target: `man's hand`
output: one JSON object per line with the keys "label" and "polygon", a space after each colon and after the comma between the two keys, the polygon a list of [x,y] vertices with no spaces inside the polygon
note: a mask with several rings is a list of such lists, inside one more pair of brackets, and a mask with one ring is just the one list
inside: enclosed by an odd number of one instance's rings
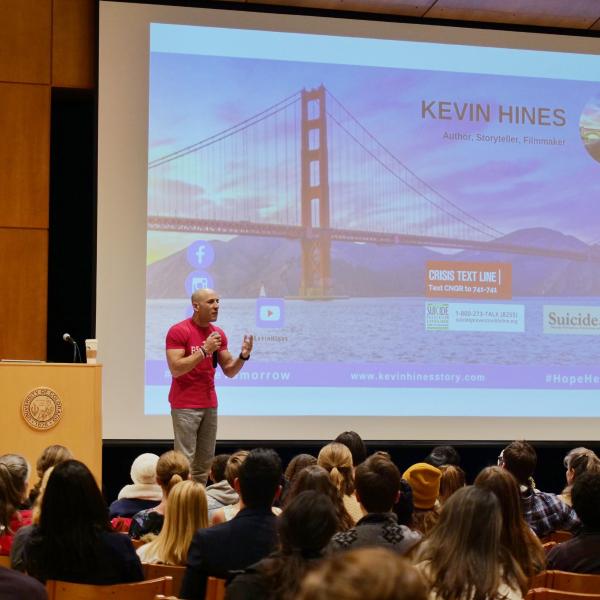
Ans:
{"label": "man's hand", "polygon": [[219,350],[221,345],[221,335],[217,332],[212,332],[206,339],[204,342],[203,347],[205,351],[208,356],[212,355],[214,352]]}
{"label": "man's hand", "polygon": [[253,346],[253,335],[244,335],[241,351],[241,355],[245,358],[247,358],[251,353]]}

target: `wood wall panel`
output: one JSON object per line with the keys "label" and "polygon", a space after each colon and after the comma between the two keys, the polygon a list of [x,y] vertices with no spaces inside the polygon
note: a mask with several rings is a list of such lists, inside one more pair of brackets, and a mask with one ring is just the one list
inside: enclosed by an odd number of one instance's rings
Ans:
{"label": "wood wall panel", "polygon": [[52,0],[0,0],[0,81],[39,83],[50,84],[50,72],[52,9]]}
{"label": "wood wall panel", "polygon": [[0,228],[0,279],[3,283],[0,298],[0,358],[36,359],[45,361],[46,355],[48,230]]}
{"label": "wood wall panel", "polygon": [[91,89],[95,87],[95,52],[96,2],[92,0],[53,0],[52,76],[52,86],[57,87]]}
{"label": "wood wall panel", "polygon": [[43,85],[17,84],[0,83],[0,178],[2,189],[0,217],[0,227],[48,228],[48,223],[50,108],[50,87]]}

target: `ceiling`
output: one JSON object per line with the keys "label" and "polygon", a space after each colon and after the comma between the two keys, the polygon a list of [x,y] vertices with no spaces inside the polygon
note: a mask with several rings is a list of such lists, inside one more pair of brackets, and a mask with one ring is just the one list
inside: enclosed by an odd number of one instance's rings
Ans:
{"label": "ceiling", "polygon": [[432,20],[468,21],[515,26],[527,26],[576,30],[588,30],[600,32],[600,0],[414,0],[410,1],[404,0],[242,0],[249,4],[264,4],[345,11],[352,11],[421,18],[425,22]]}

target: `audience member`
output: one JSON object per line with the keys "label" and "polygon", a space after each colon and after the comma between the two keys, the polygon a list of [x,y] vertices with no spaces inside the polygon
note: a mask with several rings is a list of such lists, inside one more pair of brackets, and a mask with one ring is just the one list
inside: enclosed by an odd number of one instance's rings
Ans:
{"label": "audience member", "polygon": [[184,565],[193,536],[197,530],[208,527],[207,499],[204,486],[198,482],[191,480],[187,480],[178,483],[172,488],[168,496],[164,524],[161,531],[154,540],[139,547],[137,553],[143,563],[160,563],[176,565]]}
{"label": "audience member", "polygon": [[10,552],[11,568],[20,571],[25,571],[25,565],[24,554],[27,541],[34,530],[34,526],[39,525],[41,510],[41,505],[49,477],[55,466],[50,466],[43,475],[32,511],[32,524],[21,527],[17,532],[14,537]]}
{"label": "audience member", "polygon": [[441,445],[433,448],[429,455],[422,461],[436,467],[440,467],[444,465],[449,465],[460,466],[460,456],[454,447],[447,445]]}
{"label": "audience member", "polygon": [[566,470],[566,477],[567,485],[559,497],[561,500],[572,507],[571,491],[573,484],[577,477],[587,471],[600,472],[600,460],[593,450],[582,447],[578,447],[568,452],[564,460],[564,466]]}
{"label": "audience member", "polygon": [[317,463],[317,458],[310,454],[300,454],[293,457],[286,468],[284,474],[284,484],[281,496],[280,497],[280,503],[285,506],[286,503],[286,499],[297,475],[306,467],[318,464]]}
{"label": "audience member", "polygon": [[29,504],[32,508],[38,495],[44,473],[51,467],[65,460],[72,459],[73,456],[70,450],[64,446],[56,444],[45,448],[36,463],[36,471],[38,478],[38,480],[29,493]]}
{"label": "audience member", "polygon": [[200,529],[194,536],[188,556],[186,570],[180,596],[186,599],[204,599],[207,576],[213,576],[224,578],[228,576],[229,571],[243,569],[268,556],[275,548],[277,539],[276,530],[277,519],[271,509],[273,500],[281,492],[280,482],[282,475],[281,459],[273,450],[263,449],[253,449],[239,468],[238,476],[234,482],[234,488],[240,496],[241,510],[233,519],[206,529]]}
{"label": "audience member", "polygon": [[334,535],[329,546],[330,550],[336,551],[368,546],[383,546],[402,554],[409,552],[421,539],[421,535],[398,523],[396,515],[392,511],[393,505],[399,500],[401,476],[396,466],[385,456],[374,454],[357,466],[355,474],[356,496],[365,514],[352,529]]}
{"label": "audience member", "polygon": [[548,556],[548,568],[565,571],[600,575],[600,473],[596,471],[588,471],[577,476],[573,484],[572,491],[573,506],[583,525],[582,531],[575,537],[552,548]]}
{"label": "audience member", "polygon": [[439,501],[441,505],[456,491],[466,485],[466,477],[464,472],[460,467],[453,465],[447,464],[439,467],[441,473],[439,493]]}
{"label": "audience member", "polygon": [[475,486],[490,490],[495,494],[500,503],[503,524],[501,538],[501,542],[505,549],[512,554],[526,577],[530,578],[544,569],[546,561],[545,553],[540,541],[525,521],[521,513],[518,483],[512,474],[507,470],[493,465],[482,470],[475,480]]}
{"label": "audience member", "polygon": [[439,517],[439,503],[437,499],[439,495],[441,472],[438,468],[426,463],[416,463],[404,472],[403,477],[408,483],[412,490],[414,508],[412,518],[411,528],[416,530],[426,536],[436,523]]}
{"label": "audience member", "polygon": [[404,558],[384,548],[361,548],[344,553],[333,555],[313,570],[309,572],[302,582],[300,592],[296,600],[427,600],[427,587],[419,571]]}
{"label": "audience member", "polygon": [[76,460],[67,460],[55,466],[49,478],[42,501],[40,521],[27,541],[25,549],[25,562],[27,572],[43,582],[49,579],[91,584],[114,584],[143,580],[143,575],[140,562],[128,537],[112,531],[109,524],[107,507],[92,474],[84,464]]}
{"label": "audience member", "polygon": [[451,496],[442,508],[439,521],[417,552],[417,566],[425,576],[431,587],[430,600],[453,600],[466,599],[493,600],[500,598],[511,600],[521,599],[527,590],[527,580],[514,558],[501,544],[502,516],[499,502],[494,493],[484,488],[469,486],[460,489]]}
{"label": "audience member", "polygon": [[179,451],[171,450],[161,455],[156,465],[156,481],[162,490],[162,500],[156,507],[143,510],[133,516],[129,532],[129,536],[135,539],[139,539],[148,534],[158,535],[162,529],[169,491],[178,483],[190,478],[190,464],[187,458]]}
{"label": "audience member", "polygon": [[313,465],[305,468],[298,473],[290,490],[286,498],[286,505],[292,501],[296,496],[305,491],[312,490],[322,493],[329,498],[334,505],[337,517],[337,525],[336,532],[345,531],[353,527],[354,521],[347,511],[344,504],[340,493],[331,480],[329,474],[324,468],[317,465]]}
{"label": "audience member", "polygon": [[47,600],[47,593],[45,587],[38,581],[32,577],[5,567],[0,567],[0,597],[3,600]]}
{"label": "audience member", "polygon": [[400,494],[398,502],[395,504],[393,509],[397,517],[399,524],[411,527],[413,520],[413,516],[414,510],[412,490],[409,483],[405,479],[401,479],[400,486]]}
{"label": "audience member", "polygon": [[337,442],[333,442],[323,447],[319,453],[317,461],[318,465],[326,469],[328,472],[332,481],[341,495],[347,511],[352,518],[354,524],[362,518],[363,514],[359,504],[354,495],[354,483],[352,454],[346,445]]}
{"label": "audience member", "polygon": [[227,588],[226,600],[246,600],[250,598],[257,600],[294,600],[301,581],[310,566],[320,559],[324,548],[337,528],[337,517],[333,503],[319,492],[313,491],[304,491],[298,495],[287,505],[278,522],[279,544],[279,551],[246,570],[243,574],[237,576]]}
{"label": "audience member", "polygon": [[14,536],[18,529],[31,524],[32,510],[23,508],[26,499],[29,476],[29,465],[23,456],[16,454],[5,454],[0,457],[0,555],[9,555]]}
{"label": "audience member", "polygon": [[334,441],[335,442],[343,444],[348,447],[351,453],[354,469],[367,458],[367,449],[365,444],[359,434],[354,431],[345,431],[338,435]]}
{"label": "audience member", "polygon": [[[228,484],[232,489],[235,480],[238,476],[240,466],[242,465],[249,453],[247,450],[241,450],[232,454],[227,461],[225,469],[225,477]],[[209,521],[211,525],[222,523],[231,520],[239,511],[241,507],[240,499],[238,493],[238,500],[233,504],[220,507],[209,512]]]}
{"label": "audience member", "polygon": [[533,447],[525,441],[514,441],[503,450],[498,459],[498,465],[506,469],[514,475],[520,487],[521,509],[525,520],[540,539],[556,530],[577,531],[581,525],[573,509],[560,500],[556,495],[539,491],[534,487],[533,475],[537,462],[537,456]]}
{"label": "audience member", "polygon": [[156,468],[159,458],[156,454],[145,453],[140,455],[133,461],[130,472],[131,479],[133,483],[125,486],[120,490],[117,500],[113,501],[109,507],[109,518],[120,517],[132,517],[140,511],[156,507],[162,499],[162,490],[156,479]]}
{"label": "audience member", "polygon": [[225,506],[236,504],[239,500],[239,496],[227,480],[225,472],[227,463],[231,455],[229,454],[220,454],[215,456],[212,462],[209,477],[212,483],[206,489],[208,508],[209,512]]}

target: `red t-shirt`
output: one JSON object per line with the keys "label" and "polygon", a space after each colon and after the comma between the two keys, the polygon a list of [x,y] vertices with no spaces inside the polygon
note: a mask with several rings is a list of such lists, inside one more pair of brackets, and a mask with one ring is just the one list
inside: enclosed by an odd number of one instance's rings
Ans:
{"label": "red t-shirt", "polygon": [[[212,363],[212,355],[198,363],[192,371],[178,377],[173,377],[169,394],[169,401],[173,409],[188,408],[217,408],[217,398],[214,383],[215,370]],[[219,352],[227,350],[227,338],[223,330],[211,324],[206,327],[200,327],[190,318],[171,327],[167,333],[166,342],[166,349],[185,349],[185,356],[189,356],[198,350],[211,333],[216,332],[221,335],[221,344]]]}

